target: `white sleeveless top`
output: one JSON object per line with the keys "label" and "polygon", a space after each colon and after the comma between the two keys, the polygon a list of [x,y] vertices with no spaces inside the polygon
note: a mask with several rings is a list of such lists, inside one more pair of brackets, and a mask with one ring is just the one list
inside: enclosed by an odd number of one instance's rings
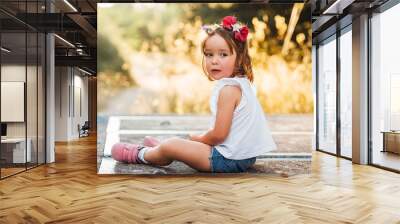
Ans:
{"label": "white sleeveless top", "polygon": [[247,78],[242,78],[237,77],[233,78],[223,78],[217,81],[212,92],[210,100],[210,107],[212,115],[211,126],[214,127],[217,109],[217,103],[220,90],[226,85],[231,85],[240,86],[242,94],[240,102],[236,107],[234,111],[231,127],[227,137],[223,142],[218,145],[214,146],[225,158],[236,160],[246,159],[257,156],[276,149],[276,145],[271,135],[264,113],[256,96],[256,91],[254,87]]}

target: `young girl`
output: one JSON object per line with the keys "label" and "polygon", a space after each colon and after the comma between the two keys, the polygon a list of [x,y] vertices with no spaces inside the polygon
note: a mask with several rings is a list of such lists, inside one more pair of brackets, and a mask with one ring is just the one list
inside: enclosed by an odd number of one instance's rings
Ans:
{"label": "young girl", "polygon": [[202,43],[202,50],[204,54],[202,63],[204,72],[211,81],[217,80],[210,101],[213,127],[202,135],[190,135],[190,139],[170,138],[160,143],[156,138],[146,137],[143,146],[125,143],[118,143],[112,146],[112,156],[116,161],[131,163],[147,164],[163,166],[168,165],[175,160],[181,161],[198,171],[209,172],[242,172],[254,164],[257,156],[269,151],[274,150],[276,146],[269,131],[263,111],[256,97],[255,90],[252,84],[253,76],[251,62],[248,52],[247,36],[249,28],[238,23],[235,17],[229,16],[223,18],[221,25],[203,26],[208,35]]}

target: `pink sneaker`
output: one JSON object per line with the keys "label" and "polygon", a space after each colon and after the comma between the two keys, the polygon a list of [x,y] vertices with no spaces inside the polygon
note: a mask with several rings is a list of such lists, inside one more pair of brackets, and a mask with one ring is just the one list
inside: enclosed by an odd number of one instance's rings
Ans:
{"label": "pink sneaker", "polygon": [[112,158],[120,162],[131,163],[136,163],[140,164],[144,163],[138,158],[138,153],[143,147],[135,144],[125,143],[117,143],[113,145],[111,150]]}
{"label": "pink sneaker", "polygon": [[143,141],[143,145],[149,147],[154,147],[159,145],[160,143],[161,142],[157,139],[153,137],[149,136],[145,136]]}

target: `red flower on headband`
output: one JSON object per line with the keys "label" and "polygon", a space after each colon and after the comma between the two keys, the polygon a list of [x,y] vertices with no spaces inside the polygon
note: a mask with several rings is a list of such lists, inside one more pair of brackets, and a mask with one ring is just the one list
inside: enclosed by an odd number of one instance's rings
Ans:
{"label": "red flower on headband", "polygon": [[223,18],[222,23],[223,27],[227,29],[232,29],[232,25],[236,23],[237,22],[236,17],[232,16],[227,16]]}
{"label": "red flower on headband", "polygon": [[247,36],[249,32],[248,28],[245,26],[243,26],[238,32],[234,32],[234,35],[235,39],[239,40],[240,41],[245,42],[247,38]]}

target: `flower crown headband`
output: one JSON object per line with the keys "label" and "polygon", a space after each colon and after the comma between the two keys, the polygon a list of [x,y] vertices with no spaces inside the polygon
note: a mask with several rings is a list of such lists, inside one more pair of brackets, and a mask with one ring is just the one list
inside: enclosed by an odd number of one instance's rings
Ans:
{"label": "flower crown headband", "polygon": [[224,17],[221,24],[217,24],[209,25],[202,26],[202,29],[209,34],[213,32],[218,28],[223,28],[229,31],[232,31],[234,35],[234,38],[239,41],[244,42],[246,41],[249,31],[247,26],[238,23],[236,17],[232,16],[227,16],[225,17]]}

